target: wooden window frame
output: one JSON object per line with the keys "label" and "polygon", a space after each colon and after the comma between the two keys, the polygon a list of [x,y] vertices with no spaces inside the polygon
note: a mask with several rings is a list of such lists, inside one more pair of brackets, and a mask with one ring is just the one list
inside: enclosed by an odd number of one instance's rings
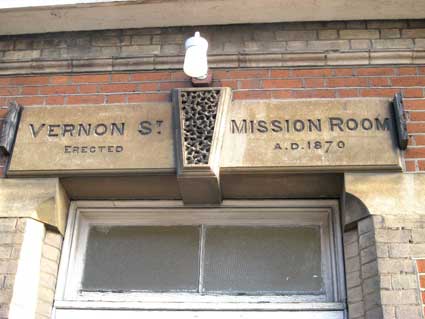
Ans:
{"label": "wooden window frame", "polygon": [[[57,319],[70,318],[87,318],[101,312],[106,316],[113,313],[111,318],[124,312],[126,318],[143,311],[145,316],[149,314],[148,318],[154,318],[158,312],[173,311],[173,315],[186,313],[185,318],[190,318],[190,312],[207,314],[211,312],[220,311],[223,315],[227,312],[234,314],[240,310],[243,314],[242,318],[249,318],[254,313],[261,311],[263,316],[267,313],[272,319],[276,312],[287,315],[291,318],[297,312],[296,318],[341,319],[346,318],[345,293],[341,229],[339,208],[336,200],[231,200],[223,202],[220,207],[186,207],[179,201],[76,201],[71,204],[60,264],[54,309]],[[260,295],[250,296],[212,295],[200,295],[195,293],[97,292],[84,292],[80,290],[84,264],[84,254],[91,225],[107,225],[111,226],[130,225],[243,225],[294,226],[320,226],[321,232],[322,274],[325,285],[325,295],[298,295],[282,296]]]}

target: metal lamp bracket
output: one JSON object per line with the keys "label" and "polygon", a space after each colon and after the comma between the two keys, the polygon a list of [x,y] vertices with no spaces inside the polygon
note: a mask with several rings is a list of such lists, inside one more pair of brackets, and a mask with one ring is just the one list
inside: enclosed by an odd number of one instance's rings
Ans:
{"label": "metal lamp bracket", "polygon": [[401,93],[396,93],[393,99],[392,103],[395,123],[396,128],[398,145],[401,150],[406,150],[408,145],[408,135],[406,119],[406,115],[404,110],[403,97]]}
{"label": "metal lamp bracket", "polygon": [[10,155],[12,151],[19,123],[22,107],[16,103],[12,102],[9,106],[8,111],[6,117],[3,122],[3,124],[0,135],[0,151],[5,155]]}

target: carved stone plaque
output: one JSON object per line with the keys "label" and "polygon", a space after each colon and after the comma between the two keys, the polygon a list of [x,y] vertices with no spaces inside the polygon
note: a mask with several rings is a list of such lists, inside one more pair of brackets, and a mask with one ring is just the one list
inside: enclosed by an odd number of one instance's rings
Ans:
{"label": "carved stone plaque", "polygon": [[227,119],[221,163],[222,170],[262,171],[266,170],[287,171],[305,171],[386,170],[401,170],[400,154],[397,145],[390,101],[386,99],[311,99],[309,100],[260,101],[234,101],[230,109]]}
{"label": "carved stone plaque", "polygon": [[[239,171],[259,172],[263,171],[292,172],[327,171],[331,172],[381,170],[401,170],[400,152],[397,146],[395,126],[390,101],[386,99],[311,99],[305,100],[257,101],[232,101],[226,117],[219,126],[225,125],[220,164],[220,172]],[[8,172],[9,176],[63,175],[68,176],[85,174],[94,175],[102,174],[161,173],[176,173],[174,136],[177,125],[173,121],[171,103],[144,103],[135,105],[25,107],[22,114]]]}
{"label": "carved stone plaque", "polygon": [[28,107],[23,110],[8,175],[39,175],[54,174],[65,175],[85,173],[174,172],[175,168],[172,129],[172,110],[171,103],[147,103],[138,105],[77,106],[69,107]]}

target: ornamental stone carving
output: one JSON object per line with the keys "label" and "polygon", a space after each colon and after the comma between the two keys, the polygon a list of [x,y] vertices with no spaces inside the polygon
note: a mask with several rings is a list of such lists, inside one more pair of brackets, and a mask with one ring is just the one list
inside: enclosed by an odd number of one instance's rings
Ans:
{"label": "ornamental stone carving", "polygon": [[182,107],[184,145],[184,160],[187,165],[208,164],[209,157],[217,114],[217,110],[220,94],[220,90],[201,90],[199,91],[181,91],[180,95],[181,99]]}
{"label": "ornamental stone carving", "polygon": [[220,155],[223,139],[227,109],[231,99],[231,88],[191,88],[189,89],[177,89],[173,91],[174,114],[176,123],[175,140],[177,159],[177,174],[183,201],[189,204],[204,204],[218,203],[222,200],[219,187],[219,175]]}

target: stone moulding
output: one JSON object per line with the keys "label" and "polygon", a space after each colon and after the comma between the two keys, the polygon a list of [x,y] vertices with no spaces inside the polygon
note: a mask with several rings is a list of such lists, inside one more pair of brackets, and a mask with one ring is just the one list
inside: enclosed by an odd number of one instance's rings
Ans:
{"label": "stone moulding", "polygon": [[[247,52],[209,55],[210,68],[269,67],[325,66],[360,65],[411,64],[423,64],[425,60],[425,50],[399,50],[387,51],[363,51],[317,52],[313,51],[297,52],[253,53]],[[160,70],[181,69],[184,60],[183,56],[146,55],[130,57],[103,57],[86,59],[78,58],[47,60],[36,59],[32,60],[0,60],[0,75],[53,73],[72,72],[100,72],[150,70]]]}
{"label": "stone moulding", "polygon": [[230,88],[192,88],[188,89],[173,89],[173,100],[175,131],[174,135],[177,161],[177,175],[182,197],[185,204],[216,204],[221,202],[221,195],[219,183],[220,156],[225,128],[227,110],[230,103],[232,94]]}

